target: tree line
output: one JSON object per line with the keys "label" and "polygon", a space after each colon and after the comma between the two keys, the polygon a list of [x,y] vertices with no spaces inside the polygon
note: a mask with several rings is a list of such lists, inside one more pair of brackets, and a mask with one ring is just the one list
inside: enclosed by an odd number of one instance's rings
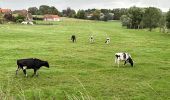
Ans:
{"label": "tree line", "polygon": [[121,16],[122,15],[126,14],[128,9],[123,8],[111,9],[113,10],[109,9],[92,9],[82,10],[78,10],[77,12],[73,9],[72,9],[69,7],[65,9],[60,12],[58,9],[53,6],[42,5],[38,8],[36,7],[32,7],[28,8],[28,11],[33,15],[42,15],[49,14],[53,14],[57,15],[56,14],[62,17],[78,18],[81,19],[96,20],[101,20],[105,21],[112,20],[119,20]]}
{"label": "tree line", "polygon": [[149,28],[149,31],[152,31],[153,28],[157,28],[158,26],[160,28],[160,32],[166,32],[166,29],[170,29],[170,9],[167,13],[163,12],[158,8],[153,7],[143,8],[136,7],[134,6],[135,7],[130,7],[127,12],[127,13],[121,16],[120,19],[122,23],[122,26],[125,26],[130,29],[138,29]]}
{"label": "tree line", "polygon": [[[149,28],[149,31],[152,31],[153,28],[157,28],[158,27],[160,28],[160,32],[166,32],[167,29],[170,29],[170,10],[167,12],[163,12],[158,8],[154,7],[142,8],[134,6],[129,8],[125,8],[109,9],[96,9],[78,10],[77,12],[69,7],[61,11],[60,11],[56,8],[54,6],[42,5],[38,7],[40,8],[34,7],[32,7],[28,8],[28,12],[32,14],[33,15],[40,15],[51,14],[58,15],[62,17],[66,17],[82,19],[93,20],[109,21],[110,20],[121,20],[122,24],[122,26],[124,26],[130,29],[138,29]],[[11,20],[16,22],[20,22],[25,19],[25,15],[24,17],[23,14],[19,14],[18,16],[14,16],[10,14],[6,14],[5,13],[4,18],[10,21]],[[32,19],[39,20],[43,20],[43,18],[39,18],[37,17]],[[0,20],[4,19],[3,18],[1,13],[0,16]]]}

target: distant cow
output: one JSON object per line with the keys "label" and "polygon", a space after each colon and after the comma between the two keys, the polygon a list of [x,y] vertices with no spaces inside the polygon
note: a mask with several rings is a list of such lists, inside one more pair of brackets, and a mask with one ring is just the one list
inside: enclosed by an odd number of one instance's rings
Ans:
{"label": "distant cow", "polygon": [[22,22],[20,23],[22,24],[28,24],[28,22],[24,21]]}
{"label": "distant cow", "polygon": [[34,25],[33,22],[27,22],[31,25]]}
{"label": "distant cow", "polygon": [[33,77],[35,75],[39,75],[37,74],[37,70],[41,68],[43,66],[50,68],[49,67],[49,63],[47,61],[43,61],[39,59],[35,58],[30,58],[26,59],[21,59],[17,60],[17,63],[18,67],[16,71],[16,76],[18,72],[21,68],[23,71],[23,72],[27,78],[26,68],[27,69],[34,69],[34,72]]}
{"label": "distant cow", "polygon": [[119,65],[120,61],[125,61],[124,64],[124,66],[127,62],[130,63],[133,68],[133,61],[131,55],[127,53],[115,53],[115,63],[119,64],[118,65],[119,68]]}
{"label": "distant cow", "polygon": [[90,39],[90,43],[93,43],[94,41],[94,37],[92,36],[91,35],[89,41]]}
{"label": "distant cow", "polygon": [[108,44],[110,43],[110,39],[111,38],[107,37],[105,43]]}
{"label": "distant cow", "polygon": [[76,42],[76,37],[77,36],[73,35],[72,34],[71,39],[73,43]]}

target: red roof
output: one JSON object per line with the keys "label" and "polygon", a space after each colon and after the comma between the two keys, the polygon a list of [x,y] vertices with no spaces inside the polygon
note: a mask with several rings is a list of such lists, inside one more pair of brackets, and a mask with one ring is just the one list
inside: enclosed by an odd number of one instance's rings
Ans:
{"label": "red roof", "polygon": [[11,9],[1,9],[0,7],[0,12],[3,13],[7,13],[11,12]]}
{"label": "red roof", "polygon": [[61,18],[57,15],[44,15],[44,18],[52,19],[55,18]]}

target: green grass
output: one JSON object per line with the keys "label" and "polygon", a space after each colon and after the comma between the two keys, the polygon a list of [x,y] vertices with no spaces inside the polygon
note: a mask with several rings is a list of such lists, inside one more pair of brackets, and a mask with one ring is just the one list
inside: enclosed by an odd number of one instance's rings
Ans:
{"label": "green grass", "polygon": [[[78,100],[76,99],[85,100],[150,100],[166,100],[170,99],[170,47],[170,35],[157,32],[158,31],[150,32],[143,30],[131,30],[122,28],[119,21],[105,22],[91,21],[71,19],[64,18],[61,22],[54,22],[53,25],[22,25],[16,24],[6,25],[0,25],[0,99],[5,99],[9,100],[13,99],[20,100],[53,100]],[[39,75],[38,77],[31,77],[33,70],[27,70],[28,78],[25,78],[23,72],[19,71],[18,77],[15,76],[16,64],[16,60],[22,58],[28,58],[30,57],[34,57],[49,61],[50,69],[43,67],[38,71]],[[123,62],[119,69],[115,63],[114,65],[114,54],[117,52],[129,52],[132,56],[135,62],[135,66],[133,68],[129,65],[123,66]],[[73,43],[69,40],[72,34],[77,35],[77,43]],[[95,38],[95,43],[90,44],[88,39],[91,33]],[[111,39],[111,43],[108,45],[105,44],[106,33]],[[41,21],[36,23],[42,23]]]}

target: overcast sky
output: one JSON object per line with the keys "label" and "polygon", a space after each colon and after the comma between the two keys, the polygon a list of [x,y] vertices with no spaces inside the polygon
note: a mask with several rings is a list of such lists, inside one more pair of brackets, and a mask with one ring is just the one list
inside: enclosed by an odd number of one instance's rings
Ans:
{"label": "overcast sky", "polygon": [[66,7],[71,7],[71,8],[76,10],[81,9],[96,8],[100,9],[101,8],[113,9],[114,8],[128,8],[132,6],[145,7],[150,7],[148,6],[157,7],[161,9],[163,10],[161,11],[168,11],[170,8],[170,0],[0,0],[0,8],[8,8],[13,10],[22,9],[26,9],[30,7],[39,7],[40,5],[44,5],[55,6],[58,10],[63,11],[61,10],[68,8]]}

